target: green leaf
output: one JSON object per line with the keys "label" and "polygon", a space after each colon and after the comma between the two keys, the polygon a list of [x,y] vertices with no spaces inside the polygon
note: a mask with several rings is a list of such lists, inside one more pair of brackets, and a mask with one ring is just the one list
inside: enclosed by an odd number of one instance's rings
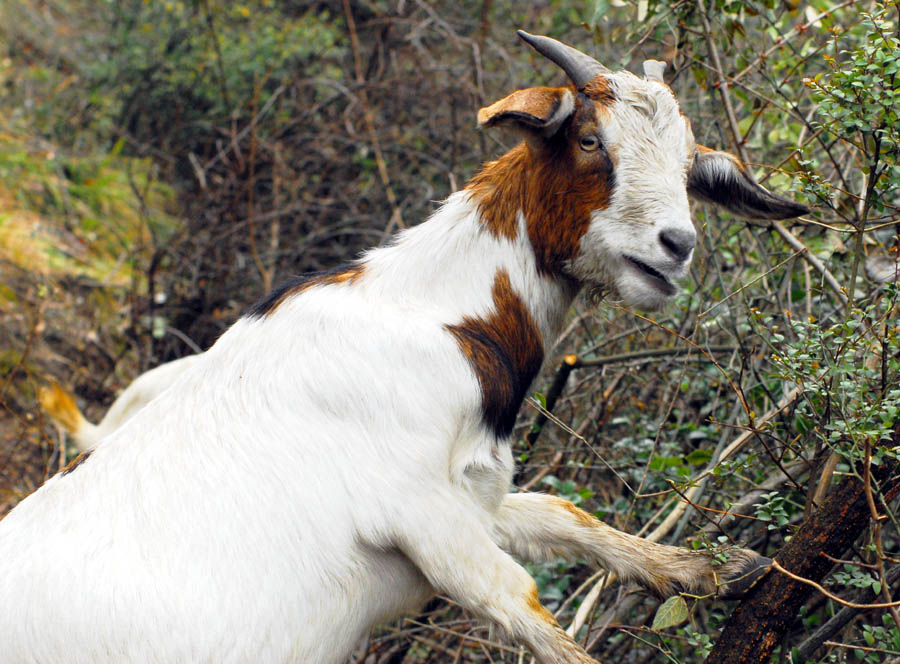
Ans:
{"label": "green leaf", "polygon": [[14,290],[8,286],[4,284],[0,283],[0,296],[11,303],[15,303],[19,300]]}
{"label": "green leaf", "polygon": [[686,456],[686,460],[689,464],[697,466],[705,464],[712,458],[712,453],[709,449],[699,448],[694,450]]}
{"label": "green leaf", "polygon": [[660,631],[664,629],[682,624],[688,620],[688,607],[686,601],[680,595],[676,595],[665,601],[658,609],[655,615],[651,628],[654,631]]}
{"label": "green leaf", "polygon": [[684,463],[681,457],[671,456],[667,457],[663,456],[655,456],[650,462],[649,466],[651,470],[658,471],[665,470],[669,468],[680,466]]}

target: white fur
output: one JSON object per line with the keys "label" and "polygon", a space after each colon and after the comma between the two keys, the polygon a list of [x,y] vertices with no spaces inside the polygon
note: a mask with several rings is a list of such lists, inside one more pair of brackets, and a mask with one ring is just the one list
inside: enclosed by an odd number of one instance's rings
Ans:
{"label": "white fur", "polygon": [[607,76],[618,98],[611,109],[597,108],[601,115],[602,139],[614,162],[616,183],[609,207],[593,212],[590,228],[582,239],[581,250],[570,269],[581,281],[609,286],[629,304],[647,309],[658,308],[671,294],[663,293],[624,257],[631,256],[653,267],[673,282],[684,277],[690,264],[690,256],[685,260],[677,260],[668,253],[660,241],[660,233],[671,230],[695,236],[686,189],[687,176],[695,150],[693,135],[670,90],[660,83],[642,80],[626,71]]}
{"label": "white fur", "polygon": [[473,204],[460,192],[430,222],[405,232],[394,246],[368,254],[365,275],[355,284],[318,287],[286,301],[267,319],[241,319],[165,391],[98,446],[91,457],[69,475],[53,477],[0,523],[0,662],[251,661],[340,662],[371,625],[414,606],[432,593],[419,570],[397,548],[405,530],[419,532],[418,522],[452,522],[459,501],[472,503],[469,511],[496,509],[509,485],[512,455],[479,426],[479,385],[444,325],[487,311],[495,267],[505,265],[514,283],[523,287],[531,259],[518,260],[512,243],[496,240],[478,228]]}

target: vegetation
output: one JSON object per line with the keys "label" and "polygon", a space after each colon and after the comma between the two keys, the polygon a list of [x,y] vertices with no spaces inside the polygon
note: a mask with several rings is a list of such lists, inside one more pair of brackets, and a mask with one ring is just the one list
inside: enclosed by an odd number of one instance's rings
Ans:
{"label": "vegetation", "polygon": [[[775,570],[744,605],[687,597],[660,603],[567,560],[532,568],[544,602],[599,661],[638,662],[738,661],[881,662],[900,656],[898,491],[900,383],[897,270],[900,170],[898,91],[900,9],[895,1],[654,0],[516,3],[498,0],[447,2],[225,0],[8,0],[0,6],[0,513],[4,513],[66,462],[58,434],[36,409],[35,392],[50,377],[74,389],[90,417],[98,418],[118,390],[146,368],[210,345],[258,296],[290,274],[332,266],[420,221],[509,139],[475,130],[475,110],[523,85],[561,82],[560,73],[517,41],[514,28],[553,35],[595,55],[609,66],[640,71],[643,58],[667,60],[669,80],[701,143],[741,155],[761,183],[810,204],[814,212],[790,225],[746,221],[697,204],[694,217],[702,239],[685,291],[670,308],[651,316],[608,302],[578,301],[546,375],[540,378],[516,429],[519,486],[563,495],[619,528],[724,557],[735,543],[769,554],[828,594]],[[440,599],[415,618],[384,628],[359,648],[358,663],[524,662],[452,603]],[[750,629],[736,630],[744,614],[772,596],[776,576],[783,597],[805,590],[774,629],[770,651],[742,655]],[[796,545],[815,535],[836,544],[838,530],[848,539],[829,560]],[[567,378],[559,398],[551,387],[559,371]],[[858,498],[860,510],[828,511]]]}

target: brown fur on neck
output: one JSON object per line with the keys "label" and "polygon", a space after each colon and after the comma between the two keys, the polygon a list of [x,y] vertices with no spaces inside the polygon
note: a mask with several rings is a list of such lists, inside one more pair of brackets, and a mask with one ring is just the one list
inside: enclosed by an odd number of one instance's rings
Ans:
{"label": "brown fur on neck", "polygon": [[588,153],[579,148],[579,139],[587,135],[600,135],[597,106],[586,95],[579,95],[576,111],[570,121],[557,135],[536,146],[534,141],[521,143],[497,160],[487,163],[467,186],[477,204],[485,228],[497,238],[515,239],[518,232],[517,212],[524,213],[529,240],[534,248],[538,273],[554,277],[566,276],[566,266],[578,253],[582,237],[589,227],[591,212],[608,206],[615,180],[612,159],[603,149]]}

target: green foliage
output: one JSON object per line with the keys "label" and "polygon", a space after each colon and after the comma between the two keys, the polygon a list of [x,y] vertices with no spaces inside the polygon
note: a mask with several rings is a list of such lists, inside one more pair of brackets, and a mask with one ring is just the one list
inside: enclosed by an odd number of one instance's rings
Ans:
{"label": "green foliage", "polygon": [[[188,2],[131,0],[124,2],[106,1],[113,29],[95,45],[107,55],[87,62],[82,70],[88,86],[103,96],[107,90],[115,90],[119,105],[116,121],[127,126],[143,140],[157,142],[165,136],[168,148],[177,152],[203,149],[214,137],[214,126],[250,118],[276,99],[297,76],[342,80],[343,72],[332,63],[343,54],[345,47],[338,43],[338,36],[343,30],[341,19],[332,15],[327,8],[306,10],[294,15],[272,0],[250,3],[218,2],[214,0],[195,0]],[[317,95],[332,88],[316,87]],[[307,100],[314,105],[318,97]]]}
{"label": "green foliage", "polygon": [[655,631],[659,631],[680,625],[689,619],[689,611],[687,603],[683,597],[679,595],[671,597],[661,604],[657,610],[652,622],[651,629]]}
{"label": "green foliage", "polygon": [[157,180],[155,166],[150,160],[121,157],[121,141],[110,152],[81,156],[68,155],[49,146],[35,150],[21,133],[8,130],[0,138],[0,258],[20,267],[56,277],[82,275],[116,286],[129,286],[142,275],[132,271],[135,261],[153,237],[164,242],[174,231],[176,220],[169,214],[174,205],[173,188]]}
{"label": "green foliage", "polygon": [[711,650],[713,645],[712,639],[708,634],[690,631],[688,638],[687,643],[695,649],[693,654],[697,659],[699,661],[706,658]]}
{"label": "green foliage", "polygon": [[778,492],[770,492],[762,495],[760,498],[763,502],[755,504],[756,510],[756,517],[762,521],[767,522],[767,529],[772,530],[782,527],[789,523],[791,515],[794,511],[787,506],[785,498],[779,495]]}
{"label": "green foliage", "polygon": [[[862,634],[864,642],[871,648],[879,648],[885,651],[896,653],[900,653],[900,634],[895,623],[886,614],[882,616],[882,625],[867,624],[862,626]],[[876,653],[867,653],[865,657],[866,664],[880,664],[883,660],[876,651]]]}
{"label": "green foliage", "polygon": [[864,20],[859,27],[866,35],[854,41],[854,48],[840,49],[842,35],[836,30],[827,47],[833,55],[823,54],[830,70],[803,80],[813,91],[823,122],[817,127],[857,146],[870,161],[862,168],[872,183],[872,196],[864,202],[878,214],[885,212],[885,204],[892,201],[900,186],[900,127],[898,82],[900,41],[896,34],[896,24],[888,20],[889,7],[887,2],[872,13],[860,13]]}
{"label": "green foliage", "polygon": [[830,584],[839,584],[856,588],[871,588],[876,596],[881,593],[881,584],[872,574],[865,570],[851,565],[843,565],[841,570],[834,572],[830,580]]}
{"label": "green foliage", "polygon": [[548,475],[541,481],[546,485],[554,489],[555,493],[576,505],[580,505],[586,500],[590,499],[594,495],[592,491],[584,487],[580,488],[571,479],[561,480],[553,475]]}
{"label": "green foliage", "polygon": [[[822,325],[814,319],[807,321],[790,319],[790,330],[795,340],[774,346],[771,358],[778,377],[803,387],[805,397],[796,415],[804,421],[804,427],[852,464],[863,459],[868,449],[876,466],[887,456],[896,457],[896,450],[883,444],[892,440],[900,407],[900,360],[900,330],[895,323],[898,291],[891,286],[882,298],[862,308],[852,307],[845,318],[828,325]],[[758,321],[769,328],[770,336],[777,344],[779,327],[767,317]]]}
{"label": "green foliage", "polygon": [[561,602],[565,600],[572,581],[571,565],[572,561],[560,559],[553,562],[537,563],[531,563],[524,565],[534,579],[538,589],[540,600],[549,610],[553,611],[560,607]]}

